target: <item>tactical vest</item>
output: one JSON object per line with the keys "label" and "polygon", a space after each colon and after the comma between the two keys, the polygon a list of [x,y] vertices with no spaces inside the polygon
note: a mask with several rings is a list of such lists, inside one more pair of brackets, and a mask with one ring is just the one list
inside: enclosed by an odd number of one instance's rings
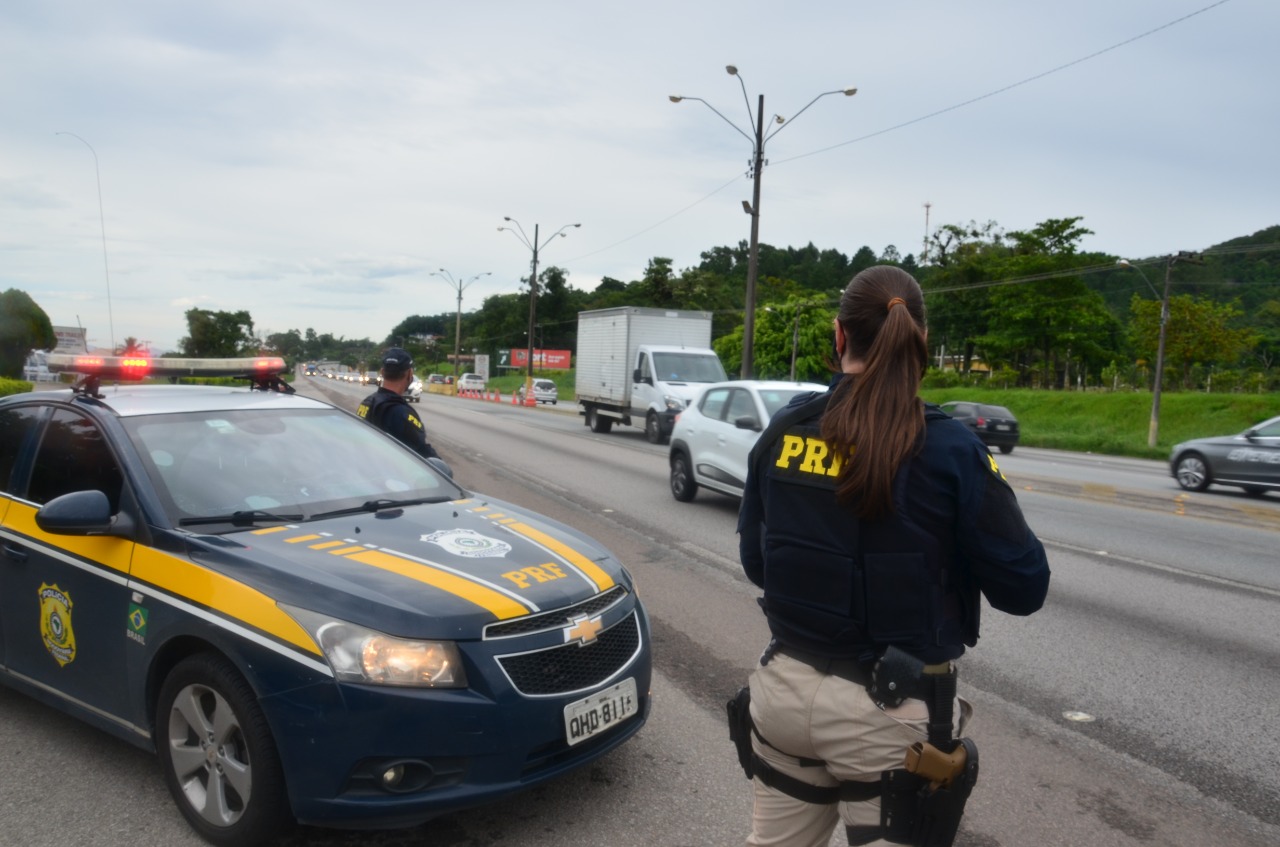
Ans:
{"label": "tactical vest", "polygon": [[[766,516],[764,564],[765,611],[775,636],[783,644],[823,656],[871,660],[891,644],[928,662],[951,658],[963,651],[959,644],[976,644],[979,602],[977,588],[966,580],[954,545],[956,494],[942,490],[918,457],[905,461],[893,481],[894,512],[873,521],[860,520],[834,498],[841,462],[858,460],[835,455],[821,438],[819,421],[829,399],[829,392],[776,415],[753,452],[752,471],[768,476],[761,488]],[[926,407],[924,439],[931,427],[950,418],[935,407]]]}

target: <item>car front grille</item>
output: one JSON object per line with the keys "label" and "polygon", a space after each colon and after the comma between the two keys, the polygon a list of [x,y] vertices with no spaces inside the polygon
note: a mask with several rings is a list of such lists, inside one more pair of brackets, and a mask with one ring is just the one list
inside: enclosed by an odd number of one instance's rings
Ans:
{"label": "car front grille", "polygon": [[509,621],[488,625],[483,635],[486,640],[523,635],[570,626],[574,620],[583,617],[594,617],[623,599],[628,591],[619,584],[614,587],[578,604]]}
{"label": "car front grille", "polygon": [[606,681],[629,663],[636,655],[640,646],[640,633],[637,615],[634,611],[624,619],[598,635],[595,641],[585,645],[575,642],[531,652],[497,657],[499,664],[516,689],[525,696],[544,696],[561,695],[594,687]]}

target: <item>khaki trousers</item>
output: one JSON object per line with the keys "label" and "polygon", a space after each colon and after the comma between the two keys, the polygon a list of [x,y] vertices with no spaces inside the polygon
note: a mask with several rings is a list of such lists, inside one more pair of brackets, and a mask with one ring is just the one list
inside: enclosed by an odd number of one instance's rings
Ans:
{"label": "khaki trousers", "polygon": [[[862,686],[839,677],[827,675],[782,653],[776,653],[767,664],[755,670],[750,679],[752,717],[757,731],[769,744],[753,736],[753,751],[776,770],[813,785],[833,786],[842,781],[879,781],[881,772],[902,767],[908,746],[927,739],[927,707],[923,701],[912,699],[893,709],[879,709]],[[753,779],[754,807],[749,847],[828,847],[836,825],[873,826],[879,823],[879,797],[868,801],[818,805],[807,803],[764,785]],[[963,700],[956,708],[958,735],[972,710]],[[800,758],[820,760],[822,765],[801,765]],[[870,844],[889,844],[878,839]]]}

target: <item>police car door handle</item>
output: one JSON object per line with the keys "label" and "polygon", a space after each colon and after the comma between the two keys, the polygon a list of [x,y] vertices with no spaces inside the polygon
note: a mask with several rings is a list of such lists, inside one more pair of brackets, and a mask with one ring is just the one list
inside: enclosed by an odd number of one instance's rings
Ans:
{"label": "police car door handle", "polygon": [[26,550],[12,544],[6,543],[3,547],[5,557],[21,563],[27,560],[28,555]]}

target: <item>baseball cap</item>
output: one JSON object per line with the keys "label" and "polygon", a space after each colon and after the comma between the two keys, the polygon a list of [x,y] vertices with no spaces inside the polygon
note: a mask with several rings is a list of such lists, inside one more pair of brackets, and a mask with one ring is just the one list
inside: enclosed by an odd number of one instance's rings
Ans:
{"label": "baseball cap", "polygon": [[396,371],[404,371],[411,367],[413,363],[412,358],[406,350],[398,347],[393,347],[386,350],[383,354],[382,364],[384,368]]}

